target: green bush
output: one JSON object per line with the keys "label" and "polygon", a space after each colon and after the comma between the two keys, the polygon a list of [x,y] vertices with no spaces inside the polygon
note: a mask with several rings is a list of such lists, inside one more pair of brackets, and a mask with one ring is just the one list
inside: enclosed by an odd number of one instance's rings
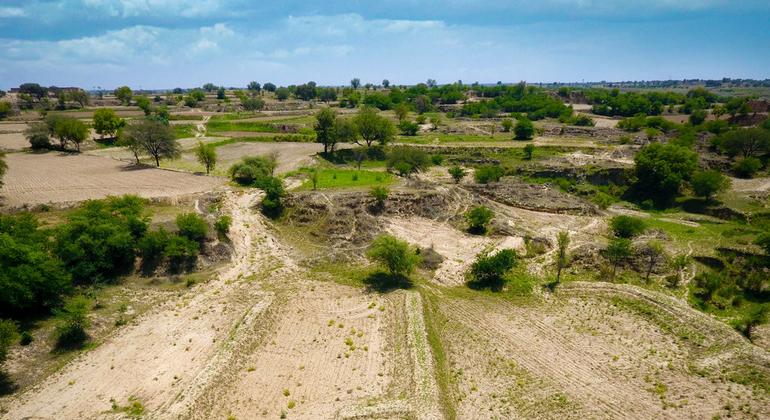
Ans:
{"label": "green bush", "polygon": [[37,219],[31,214],[23,213],[18,215],[0,216],[0,279],[0,316],[27,316],[46,312],[60,303],[60,297],[71,291],[71,276],[60,259],[50,253],[49,232],[39,228]]}
{"label": "green bush", "polygon": [[18,332],[16,324],[13,321],[9,320],[0,319],[0,368],[6,360],[9,348],[18,338]]}
{"label": "green bush", "polygon": [[169,261],[169,268],[172,273],[177,273],[185,271],[189,271],[193,268],[201,245],[197,242],[189,239],[186,237],[173,235],[168,238],[164,252]]}
{"label": "green bush", "polygon": [[77,296],[68,300],[62,309],[56,311],[56,316],[58,320],[58,324],[55,330],[56,350],[68,350],[81,348],[88,338],[86,329],[91,325],[87,315],[90,305],[90,301],[86,298],[82,296]]}
{"label": "green bush", "polygon": [[81,284],[91,284],[114,280],[118,276],[132,271],[134,267],[137,243],[146,231],[149,219],[145,212],[143,199],[129,195],[121,197],[110,197],[104,200],[95,200],[87,201],[79,208],[70,213],[66,223],[62,224],[56,232],[53,248],[54,254],[62,260],[67,270],[71,273],[73,282]]}
{"label": "green bush", "polygon": [[707,111],[700,109],[695,109],[697,110],[693,110],[688,119],[690,124],[694,126],[696,126],[702,124],[706,119],[708,115]]}
{"label": "green bush", "polygon": [[535,146],[532,144],[527,144],[523,149],[523,159],[526,160],[531,160],[533,156],[535,150]]}
{"label": "green bush", "polygon": [[456,183],[458,183],[465,177],[466,173],[466,172],[462,167],[458,166],[454,166],[448,169],[448,171]]}
{"label": "green bush", "polygon": [[403,147],[394,147],[387,156],[387,169],[395,169],[401,176],[406,176],[414,172],[418,172],[424,170],[430,166],[430,159],[428,154],[418,148],[402,146]]}
{"label": "green bush", "polygon": [[435,154],[431,156],[431,163],[434,165],[439,166],[443,164],[444,160],[444,156],[440,154]]}
{"label": "green bush", "polygon": [[492,182],[497,182],[503,175],[503,169],[496,165],[486,165],[480,167],[476,169],[474,175],[476,182],[483,184],[486,184]]}
{"label": "green bush", "polygon": [[689,180],[691,176],[697,167],[697,156],[695,152],[686,148],[672,144],[653,143],[644,147],[636,154],[634,171],[636,176],[636,181],[632,189],[640,200],[650,199],[659,205],[667,204],[677,196],[683,182]]}
{"label": "green bush", "polygon": [[635,217],[623,215],[620,215],[613,218],[610,222],[610,226],[615,236],[622,238],[632,238],[644,232],[646,228],[646,224],[642,219]]}
{"label": "green bush", "polygon": [[499,251],[495,254],[485,253],[480,254],[474,262],[466,276],[469,288],[488,288],[494,290],[501,290],[505,282],[505,276],[510,270],[516,266],[518,257],[515,251],[511,249],[504,249]]}
{"label": "green bush", "polygon": [[389,194],[389,190],[385,187],[381,186],[374,186],[370,191],[370,196],[374,198],[376,203],[376,207],[382,208]]}
{"label": "green bush", "polygon": [[263,199],[261,204],[263,213],[269,217],[274,218],[280,216],[283,212],[284,207],[281,199],[285,196],[286,193],[281,180],[274,177],[265,178],[259,187],[265,191],[265,196]]}
{"label": "green bush", "polygon": [[419,126],[417,123],[408,121],[402,121],[398,126],[402,134],[406,136],[416,136],[419,130]]}
{"label": "green bush", "polygon": [[195,213],[189,212],[191,213],[183,213],[176,216],[176,223],[180,236],[184,237],[192,241],[201,242],[205,239],[208,232],[208,224],[202,217]]}
{"label": "green bush", "polygon": [[739,160],[735,162],[732,168],[737,175],[742,178],[749,178],[753,177],[755,173],[761,169],[762,165],[761,161],[754,157],[749,156],[749,157],[740,158]]}
{"label": "green bush", "polygon": [[221,237],[226,237],[230,229],[232,222],[231,216],[223,215],[215,222],[214,226],[220,238]]}
{"label": "green bush", "polygon": [[525,140],[532,139],[534,135],[535,131],[534,124],[528,118],[519,119],[514,129],[515,138],[518,140]]}
{"label": "green bush", "polygon": [[484,206],[478,206],[466,212],[465,217],[469,227],[469,232],[476,234],[482,234],[486,233],[488,225],[494,217],[493,211]]}
{"label": "green bush", "polygon": [[705,171],[700,171],[695,173],[692,178],[691,183],[693,190],[696,195],[710,200],[712,196],[728,189],[731,184],[730,180],[720,172],[715,170],[709,170]]}
{"label": "green bush", "polygon": [[169,240],[169,234],[165,229],[161,228],[157,231],[148,231],[138,242],[137,246],[142,260],[141,263],[141,270],[145,273],[151,273],[163,260],[165,256],[165,250]]}
{"label": "green bush", "polygon": [[231,166],[229,170],[230,177],[236,182],[241,185],[248,186],[257,186],[267,178],[272,176],[277,165],[276,159],[272,156],[249,156],[243,158],[241,162],[236,163]]}
{"label": "green bush", "polygon": [[398,239],[390,235],[384,234],[377,237],[370,246],[367,254],[369,258],[385,266],[392,276],[404,276],[410,274],[421,259],[410,246],[407,242]]}

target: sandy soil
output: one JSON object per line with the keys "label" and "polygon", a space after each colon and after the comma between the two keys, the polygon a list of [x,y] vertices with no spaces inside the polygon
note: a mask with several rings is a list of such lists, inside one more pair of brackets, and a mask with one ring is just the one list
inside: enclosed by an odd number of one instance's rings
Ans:
{"label": "sandy soil", "polygon": [[237,372],[207,397],[213,406],[195,410],[198,418],[225,418],[231,414],[239,418],[279,417],[281,412],[290,413],[290,418],[334,418],[338,411],[344,408],[367,404],[365,400],[375,398],[384,399],[393,376],[394,364],[393,349],[386,345],[387,334],[386,311],[393,311],[393,304],[388,299],[331,283],[307,282],[298,288],[262,345],[239,360]]}
{"label": "sandy soil", "polygon": [[52,152],[43,154],[32,154],[18,153],[7,155],[6,160],[9,167],[0,195],[3,199],[2,204],[6,206],[15,207],[48,203],[66,203],[104,197],[108,195],[137,194],[146,198],[170,197],[207,191],[222,185],[224,181],[217,178],[200,176],[146,167],[137,167],[108,158],[84,155],[67,155]]}
{"label": "sandy soil", "polygon": [[716,381],[693,373],[689,347],[669,331],[632,312],[619,308],[608,301],[567,296],[547,303],[532,305],[519,305],[481,299],[453,299],[442,302],[441,310],[448,321],[444,335],[449,349],[450,368],[457,382],[458,394],[458,418],[708,418],[716,415],[726,416],[725,406],[745,404],[760,417],[768,415],[768,407],[763,399],[754,397],[750,387]]}
{"label": "sandy soil", "polygon": [[[277,173],[285,173],[299,168],[300,167],[312,164],[313,160],[311,156],[323,150],[322,144],[312,143],[274,142],[250,142],[248,143],[236,143],[223,146],[217,148],[218,156],[218,165],[222,168],[227,168],[245,156],[254,155],[266,155],[274,152],[278,153],[278,164]],[[195,157],[191,155],[185,155],[182,159],[194,161]]]}
{"label": "sandy soil", "polygon": [[18,132],[16,133],[6,133],[0,134],[0,151],[14,151],[21,150],[25,148],[29,147],[30,144],[22,132]]}
{"label": "sandy soil", "polygon": [[736,178],[730,178],[732,183],[732,190],[739,192],[765,192],[770,190],[770,178],[765,177],[765,178],[744,179]]}
{"label": "sandy soil", "polygon": [[461,285],[465,282],[464,275],[478,254],[486,250],[491,250],[504,247],[522,250],[524,246],[523,238],[517,237],[501,237],[494,238],[463,233],[444,223],[418,217],[405,218],[392,218],[389,222],[385,230],[401,239],[424,248],[432,248],[438,253],[446,258],[436,271],[433,280],[447,286]]}

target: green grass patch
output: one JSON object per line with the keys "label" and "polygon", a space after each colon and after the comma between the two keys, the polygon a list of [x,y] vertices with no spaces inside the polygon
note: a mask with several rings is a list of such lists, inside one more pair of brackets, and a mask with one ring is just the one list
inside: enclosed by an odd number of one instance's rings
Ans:
{"label": "green grass patch", "polygon": [[210,118],[210,121],[229,121],[243,119],[258,117],[264,116],[266,114],[251,112],[239,112],[235,113],[227,113],[219,115],[215,115]]}
{"label": "green grass patch", "polygon": [[244,132],[254,132],[277,133],[278,129],[271,123],[259,122],[237,122],[226,120],[210,120],[207,124],[207,130],[214,133],[219,132],[239,131]]}
{"label": "green grass patch", "polygon": [[168,117],[170,121],[199,121],[203,119],[203,115],[186,115],[172,114]]}
{"label": "green grass patch", "polygon": [[[370,187],[379,185],[383,186],[388,185],[394,182],[395,176],[387,172],[362,170],[327,168],[317,169],[318,175],[317,189],[324,189],[349,188],[357,188]],[[312,180],[308,179],[298,188],[301,190],[309,190],[313,188]],[[299,172],[309,174],[310,169],[303,169]]]}
{"label": "green grass patch", "polygon": [[195,125],[191,124],[176,124],[171,126],[172,130],[176,139],[195,137],[197,131]]}
{"label": "green grass patch", "polygon": [[242,137],[223,138],[223,140],[208,143],[215,147],[219,147],[231,144],[242,143],[275,142],[293,142],[297,143],[302,142],[315,142],[315,135],[295,134],[278,134],[272,136]]}

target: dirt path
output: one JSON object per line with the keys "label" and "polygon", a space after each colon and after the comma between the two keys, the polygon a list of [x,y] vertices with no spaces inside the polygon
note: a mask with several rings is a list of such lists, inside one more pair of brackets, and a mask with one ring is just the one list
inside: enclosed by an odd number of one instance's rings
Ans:
{"label": "dirt path", "polygon": [[112,400],[119,406],[127,405],[130,397],[144,404],[147,413],[163,408],[165,418],[182,411],[186,404],[185,394],[194,399],[223,352],[227,352],[231,336],[238,334],[238,325],[255,318],[270,305],[272,295],[243,280],[261,268],[253,254],[271,246],[259,215],[250,210],[260,194],[250,193],[239,195],[228,191],[225,207],[232,215],[233,221],[230,234],[235,250],[232,264],[221,271],[217,278],[199,285],[140,318],[132,325],[119,330],[94,350],[84,353],[63,369],[9,402],[9,410],[2,418],[14,419],[27,417],[44,418],[99,418],[112,410]]}
{"label": "dirt path", "polygon": [[203,118],[200,122],[196,124],[196,130],[195,137],[197,138],[201,138],[205,136],[206,132],[206,125],[210,119],[210,118],[209,114],[203,117]]}

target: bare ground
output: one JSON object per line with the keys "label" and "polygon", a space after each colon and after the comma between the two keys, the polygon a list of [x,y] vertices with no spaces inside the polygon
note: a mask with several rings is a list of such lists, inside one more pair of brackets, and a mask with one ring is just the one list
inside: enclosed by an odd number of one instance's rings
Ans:
{"label": "bare ground", "polygon": [[14,207],[31,206],[49,203],[62,204],[104,197],[110,195],[135,194],[148,198],[171,197],[207,191],[222,185],[224,180],[216,178],[199,176],[147,167],[138,167],[107,158],[85,155],[71,155],[50,152],[43,154],[14,153],[7,156],[6,161],[9,168],[0,194],[3,206]]}

